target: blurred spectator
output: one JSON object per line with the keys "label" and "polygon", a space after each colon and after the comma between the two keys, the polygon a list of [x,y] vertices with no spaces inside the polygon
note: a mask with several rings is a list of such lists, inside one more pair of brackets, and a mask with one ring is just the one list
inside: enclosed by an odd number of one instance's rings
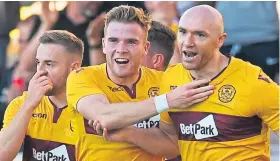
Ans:
{"label": "blurred spectator", "polygon": [[[66,30],[73,33],[78,37],[84,41],[85,47],[83,62],[82,66],[94,65],[104,63],[105,61],[105,56],[102,51],[102,47],[101,43],[104,32],[103,31],[104,19],[105,15],[103,13],[109,10],[113,7],[122,4],[130,4],[141,7],[145,9],[142,2],[117,2],[85,1],[81,1],[77,2],[71,1],[63,11],[59,12],[55,10],[50,10],[49,6],[49,2],[42,2],[42,12],[39,18],[35,22],[35,26],[40,25],[38,31],[24,50],[20,59],[19,64],[14,73],[12,82],[13,82],[11,89],[15,89],[8,92],[9,100],[13,99],[24,91],[35,70],[35,60],[36,50],[39,44],[39,37],[46,31],[51,29],[58,30]],[[17,89],[17,92],[14,90]]]}
{"label": "blurred spectator", "polygon": [[[153,20],[160,22],[168,26],[177,34],[178,30],[178,22],[179,18],[177,10],[176,5],[177,2],[173,1],[145,1],[144,3],[148,11],[151,15]],[[174,53],[169,63],[171,66],[171,64],[175,64],[181,61],[181,57],[179,53],[177,45],[175,47]]]}
{"label": "blurred spectator", "polygon": [[3,87],[3,80],[2,82],[3,76],[3,71],[5,70],[6,64],[6,49],[9,43],[9,32],[16,27],[16,25],[19,20],[19,9],[20,5],[19,2],[6,2],[2,1],[4,2],[0,2],[0,46],[0,92]]}
{"label": "blurred spectator", "polygon": [[181,17],[184,12],[188,9],[195,6],[200,5],[204,5],[202,4],[213,6],[211,7],[215,7],[215,1],[178,1],[176,5],[179,18],[180,17]]}
{"label": "blurred spectator", "polygon": [[[34,36],[38,29],[40,25],[41,24],[36,23],[36,21],[39,21],[39,17],[32,15],[24,20],[20,21],[17,26],[18,30],[19,28],[19,34],[20,32],[17,42],[17,50],[11,50],[13,51],[12,52],[16,52],[18,53],[8,53],[11,51],[7,51],[7,54],[11,54],[19,56],[21,55],[22,51],[24,51],[32,37]],[[7,89],[6,102],[10,102],[11,100],[17,96],[22,94],[24,85],[22,84],[21,80],[13,80],[13,82],[12,81],[12,74],[18,63],[18,60],[9,66],[8,66],[4,73],[5,76],[4,87],[10,87]],[[5,98],[5,95],[1,96]],[[12,85],[10,83],[15,83]],[[14,47],[16,46],[12,46],[10,47]],[[9,44],[12,45],[14,44]]]}
{"label": "blurred spectator", "polygon": [[178,28],[178,21],[179,19],[176,6],[176,2],[174,1],[145,1],[145,5],[148,11],[151,15],[153,20],[160,22],[168,26],[175,32],[177,32]]}
{"label": "blurred spectator", "polygon": [[[85,50],[83,62],[83,66],[86,66],[90,64],[89,45],[87,42],[86,31],[89,25],[91,20],[95,18],[99,12],[102,2],[93,2],[87,1],[85,2],[69,2],[67,6],[63,11],[59,12],[55,10],[49,10],[49,2],[42,2],[42,12],[38,21],[35,21],[35,26],[39,24],[39,28],[35,35],[24,49],[21,55],[19,63],[17,68],[15,69],[13,77],[13,83],[11,89],[16,89],[21,92],[15,92],[15,90],[9,91],[12,92],[7,95],[12,96],[8,100],[12,99],[19,94],[27,88],[26,86],[31,78],[35,70],[35,60],[36,50],[39,44],[39,37],[46,31],[51,29],[62,30],[67,30],[73,33],[78,37],[82,39],[85,43]],[[97,60],[98,59],[98,53],[94,55]]]}
{"label": "blurred spectator", "polygon": [[279,70],[279,21],[275,1],[237,1],[233,2],[223,1],[216,1],[216,7],[221,13],[223,15],[225,27],[225,31],[227,35],[224,45],[221,49],[222,54],[230,53],[235,56],[249,62],[262,68],[265,73],[274,79]]}

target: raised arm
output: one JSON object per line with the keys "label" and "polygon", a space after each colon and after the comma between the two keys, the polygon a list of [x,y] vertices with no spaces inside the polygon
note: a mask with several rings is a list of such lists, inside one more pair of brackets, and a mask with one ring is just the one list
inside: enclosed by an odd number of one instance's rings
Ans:
{"label": "raised arm", "polygon": [[17,98],[11,102],[7,109],[5,113],[4,122],[4,126],[2,131],[0,131],[0,161],[10,161],[14,159],[18,152],[22,144],[25,137],[26,131],[31,117],[34,109],[38,106],[42,98],[47,91],[53,88],[52,84],[48,77],[44,76],[45,71],[41,71],[36,73],[30,81],[26,98],[22,96]]}
{"label": "raised arm", "polygon": [[92,65],[97,65],[102,64],[106,62],[105,55],[103,52],[102,48],[102,44],[103,30],[105,25],[104,23],[105,17],[105,13],[101,13],[100,15],[90,22],[86,32],[87,40],[89,45],[90,63]]}

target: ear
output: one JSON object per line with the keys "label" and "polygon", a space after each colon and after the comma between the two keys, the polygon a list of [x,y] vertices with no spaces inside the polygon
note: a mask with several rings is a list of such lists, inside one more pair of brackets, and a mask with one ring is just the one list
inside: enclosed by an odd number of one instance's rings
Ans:
{"label": "ear", "polygon": [[146,41],[144,48],[144,55],[145,57],[148,53],[150,48],[150,42],[148,41]]}
{"label": "ear", "polygon": [[71,71],[75,70],[81,67],[81,62],[77,61],[76,61],[72,63],[71,64]]}
{"label": "ear", "polygon": [[164,58],[163,54],[155,54],[152,56],[153,64],[153,68],[158,70],[162,70],[164,66]]}
{"label": "ear", "polygon": [[227,34],[225,33],[223,33],[222,36],[219,37],[218,44],[218,48],[220,49],[222,47],[225,40],[227,36]]}

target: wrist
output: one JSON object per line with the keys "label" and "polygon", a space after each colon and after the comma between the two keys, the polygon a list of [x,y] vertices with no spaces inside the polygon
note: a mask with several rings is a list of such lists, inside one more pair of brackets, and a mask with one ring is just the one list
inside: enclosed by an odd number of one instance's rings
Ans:
{"label": "wrist", "polygon": [[89,49],[91,50],[102,49],[102,44],[101,43],[99,44],[89,44]]}
{"label": "wrist", "polygon": [[46,23],[42,23],[40,27],[41,30],[43,31],[47,31],[51,29],[53,25]]}
{"label": "wrist", "polygon": [[37,105],[30,103],[26,101],[25,101],[23,105],[23,109],[29,113],[32,113],[33,111],[37,106]]}
{"label": "wrist", "polygon": [[93,37],[95,38],[88,36],[87,39],[89,45],[93,45],[102,44],[102,38],[100,37]]}
{"label": "wrist", "polygon": [[132,144],[136,144],[135,139],[134,139],[137,133],[137,128],[133,127],[135,126],[129,126],[131,127],[127,127],[128,132],[125,134],[127,134],[124,139],[125,142]]}
{"label": "wrist", "polygon": [[159,113],[159,114],[169,109],[169,105],[167,99],[167,94],[161,94],[163,95],[155,96],[154,98],[154,102],[157,113]]}

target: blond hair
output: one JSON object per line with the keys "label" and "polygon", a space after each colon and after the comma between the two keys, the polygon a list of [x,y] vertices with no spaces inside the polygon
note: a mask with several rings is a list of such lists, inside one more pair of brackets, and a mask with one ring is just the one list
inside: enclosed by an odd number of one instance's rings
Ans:
{"label": "blond hair", "polygon": [[123,23],[130,22],[135,22],[139,24],[145,32],[146,33],[145,35],[147,39],[148,32],[150,28],[151,24],[151,19],[149,15],[144,13],[144,12],[141,8],[137,8],[133,6],[124,5],[120,5],[120,6],[112,8],[106,15],[105,24],[105,29],[104,31],[105,33],[110,22],[114,21],[119,22],[125,22]]}

